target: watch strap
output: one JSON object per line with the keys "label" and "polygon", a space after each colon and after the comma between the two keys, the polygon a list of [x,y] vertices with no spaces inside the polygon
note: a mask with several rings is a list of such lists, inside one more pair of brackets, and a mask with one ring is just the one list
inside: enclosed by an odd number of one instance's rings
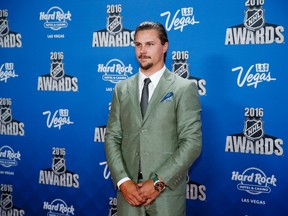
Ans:
{"label": "watch strap", "polygon": [[159,180],[156,175],[155,175],[153,179],[154,184],[156,181],[160,181]]}

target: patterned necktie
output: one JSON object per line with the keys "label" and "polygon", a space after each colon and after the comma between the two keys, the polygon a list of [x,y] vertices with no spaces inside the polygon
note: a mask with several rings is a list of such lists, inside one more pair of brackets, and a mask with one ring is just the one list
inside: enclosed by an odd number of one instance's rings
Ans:
{"label": "patterned necktie", "polygon": [[144,85],[142,91],[141,99],[140,104],[142,115],[143,118],[144,116],[148,105],[149,95],[149,90],[148,85],[150,84],[151,80],[148,78],[147,77],[144,81]]}

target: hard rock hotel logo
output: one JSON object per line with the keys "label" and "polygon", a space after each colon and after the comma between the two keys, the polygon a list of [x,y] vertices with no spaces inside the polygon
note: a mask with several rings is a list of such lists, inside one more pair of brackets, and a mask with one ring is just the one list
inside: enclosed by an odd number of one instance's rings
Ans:
{"label": "hard rock hotel logo", "polygon": [[53,157],[52,162],[52,167],[46,169],[40,170],[39,177],[39,184],[51,185],[63,187],[79,188],[79,175],[76,173],[68,171],[66,167],[66,159],[65,161],[66,150],[65,148],[53,147],[52,152]]}
{"label": "hard rock hotel logo", "polygon": [[5,145],[5,146],[0,147],[0,165],[2,165],[4,167],[8,168],[13,166],[17,166],[19,161],[21,160],[21,153],[18,151],[14,151],[14,149],[9,146]]}
{"label": "hard rock hotel logo", "polygon": [[51,52],[50,55],[50,61],[51,59],[50,68],[50,73],[45,75],[39,76],[38,79],[38,91],[59,91],[68,92],[72,91],[74,92],[78,91],[78,78],[66,74],[65,72],[63,60],[64,58],[64,53],[62,52]]}
{"label": "hard rock hotel logo", "polygon": [[98,73],[102,73],[102,80],[108,82],[115,84],[123,80],[125,80],[131,76],[133,75],[133,68],[131,64],[127,65],[124,64],[121,60],[117,59],[110,59],[105,65],[103,64],[98,64]]}
{"label": "hard rock hotel logo", "polygon": [[189,52],[187,51],[172,51],[172,58],[173,62],[172,67],[172,71],[182,77],[193,81],[197,86],[198,88],[199,95],[203,96],[206,95],[206,80],[204,79],[191,76],[190,77],[188,60],[189,58]]}
{"label": "hard rock hotel logo", "polygon": [[244,16],[244,22],[241,24],[227,28],[226,31],[225,45],[237,45],[260,44],[270,44],[274,43],[281,44],[284,42],[284,37],[283,33],[284,31],[284,27],[276,24],[271,24],[266,22],[264,11],[265,12],[267,11],[263,9],[264,0],[245,0],[245,4],[246,8]]}
{"label": "hard rock hotel logo", "polygon": [[239,182],[237,186],[237,189],[241,191],[245,191],[250,194],[253,195],[258,195],[264,193],[270,193],[271,191],[271,186],[276,187],[277,185],[277,179],[275,175],[267,176],[264,171],[258,168],[254,167],[250,167],[243,171],[242,173],[238,171],[233,171],[232,173],[231,180],[234,181]]}
{"label": "hard rock hotel logo", "polygon": [[93,32],[92,45],[92,47],[123,47],[134,46],[134,35],[135,31],[130,30],[123,27],[123,23],[122,16],[120,15],[122,11],[122,6],[123,5],[119,4],[107,5],[106,11],[107,13],[106,24],[106,28],[104,29]]}
{"label": "hard rock hotel logo", "polygon": [[47,216],[70,216],[75,215],[75,209],[73,205],[69,206],[64,200],[60,199],[55,199],[50,203],[46,201],[43,204],[43,210],[47,210],[48,211]]}
{"label": "hard rock hotel logo", "polygon": [[20,48],[22,47],[22,43],[21,38],[22,40],[22,35],[19,33],[14,32],[10,31],[9,25],[8,22],[8,10],[6,9],[0,9],[0,47],[3,48]]}
{"label": "hard rock hotel logo", "polygon": [[44,21],[44,27],[46,28],[50,28],[50,29],[55,31],[59,30],[63,28],[67,28],[68,26],[68,22],[66,21],[71,21],[71,16],[72,16],[70,11],[68,11],[65,13],[61,8],[57,6],[53,6],[46,12],[40,12],[39,16],[39,20]]}
{"label": "hard rock hotel logo", "polygon": [[283,155],[283,143],[284,145],[283,139],[268,135],[264,133],[264,123],[262,119],[264,112],[264,108],[257,108],[251,107],[249,108],[245,108],[245,118],[243,132],[241,133],[229,135],[226,138],[225,152],[231,152],[247,154],[274,155],[279,156]]}
{"label": "hard rock hotel logo", "polygon": [[25,134],[24,127],[24,123],[17,120],[13,119],[12,115],[12,111],[11,107],[12,103],[12,99],[10,98],[0,98],[0,135],[5,135],[20,136],[24,136]]}
{"label": "hard rock hotel logo", "polygon": [[[52,6],[47,12],[41,11],[39,14],[39,20],[41,21],[45,21],[43,25],[45,29],[50,29],[53,31],[58,31],[62,29],[68,28],[69,23],[67,23],[72,21],[72,15],[70,11],[69,10],[66,12],[61,8],[57,6]],[[66,36],[63,34],[49,34],[48,33],[47,38],[51,39],[52,38],[63,38]]]}

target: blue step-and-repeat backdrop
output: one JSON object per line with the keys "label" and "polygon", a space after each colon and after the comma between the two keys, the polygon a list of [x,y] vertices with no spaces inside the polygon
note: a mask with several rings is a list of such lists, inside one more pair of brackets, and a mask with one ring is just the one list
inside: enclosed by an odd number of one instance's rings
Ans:
{"label": "blue step-and-repeat backdrop", "polygon": [[115,84],[137,73],[138,69],[133,43],[136,26],[142,21],[149,20],[161,22],[167,30],[170,41],[166,65],[172,72],[195,82],[198,86],[203,112],[203,152],[187,175],[187,216],[272,216],[288,216],[287,194],[288,190],[287,124],[288,49],[287,45],[288,5],[287,0],[211,0],[171,1],[149,0],[143,1],[99,0],[71,1],[59,0],[40,1],[32,0],[0,0],[0,216],[61,216],[117,216],[117,201],[104,151],[104,136]]}

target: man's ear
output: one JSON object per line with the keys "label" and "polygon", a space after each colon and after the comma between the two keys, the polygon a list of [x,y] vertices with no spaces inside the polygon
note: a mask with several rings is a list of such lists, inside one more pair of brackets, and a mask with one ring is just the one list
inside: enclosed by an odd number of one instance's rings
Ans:
{"label": "man's ear", "polygon": [[167,52],[169,43],[168,42],[164,42],[166,43],[163,45],[163,53],[166,53]]}

